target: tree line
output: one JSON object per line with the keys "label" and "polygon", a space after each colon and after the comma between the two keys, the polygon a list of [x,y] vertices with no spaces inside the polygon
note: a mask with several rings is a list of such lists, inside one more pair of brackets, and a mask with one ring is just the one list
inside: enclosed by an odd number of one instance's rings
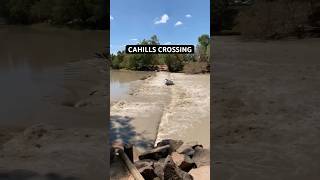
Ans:
{"label": "tree line", "polygon": [[4,17],[8,24],[22,24],[43,23],[43,22],[55,25],[64,25],[83,28],[100,29],[105,29],[108,27],[109,21],[106,10],[108,10],[106,0],[0,0],[0,17]]}
{"label": "tree line", "polygon": [[211,30],[211,35],[240,34],[246,37],[273,39],[277,39],[290,36],[303,37],[310,35],[315,36],[320,36],[320,4],[318,0],[215,0],[211,5],[211,11],[213,19],[211,22],[212,29]]}
{"label": "tree line", "polygon": [[[155,70],[158,65],[167,65],[169,72],[175,72],[186,71],[192,73],[196,73],[207,72],[209,69],[210,40],[209,35],[204,34],[204,35],[199,36],[195,54],[126,54],[125,51],[118,51],[117,54],[111,54],[111,67],[114,69],[123,69],[143,71],[146,70]],[[145,39],[136,44],[140,45],[160,45],[159,39],[155,34],[149,39]]]}

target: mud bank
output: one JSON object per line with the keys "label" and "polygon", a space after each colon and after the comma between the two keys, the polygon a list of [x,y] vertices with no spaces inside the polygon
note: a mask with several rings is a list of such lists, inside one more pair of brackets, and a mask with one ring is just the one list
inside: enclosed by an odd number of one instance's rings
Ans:
{"label": "mud bank", "polygon": [[0,176],[9,179],[63,179],[88,180],[93,179],[106,179],[106,162],[107,158],[106,151],[108,147],[106,143],[103,143],[107,137],[107,134],[104,128],[99,129],[95,128],[75,128],[63,129],[48,125],[43,124],[39,124],[27,128],[24,130],[17,133],[9,140],[3,140],[0,145]]}

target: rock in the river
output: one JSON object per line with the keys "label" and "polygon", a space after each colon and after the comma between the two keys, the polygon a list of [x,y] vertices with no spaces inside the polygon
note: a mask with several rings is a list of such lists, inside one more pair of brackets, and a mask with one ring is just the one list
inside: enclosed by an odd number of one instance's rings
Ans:
{"label": "rock in the river", "polygon": [[182,170],[186,172],[189,172],[191,169],[196,167],[196,165],[192,159],[188,156],[184,154],[180,154],[176,152],[173,152],[172,154],[172,158],[175,164]]}
{"label": "rock in the river", "polygon": [[157,176],[154,171],[154,162],[151,160],[146,159],[144,160],[140,160],[135,162],[134,164],[143,177],[147,180],[152,180],[157,177]]}
{"label": "rock in the river", "polygon": [[144,178],[146,180],[154,180],[152,179],[157,178],[157,175],[156,175],[152,166],[149,166],[145,167],[138,169],[140,173]]}
{"label": "rock in the river", "polygon": [[166,158],[164,166],[164,180],[193,180],[192,176],[189,174],[183,171],[178,167],[177,166],[174,162],[171,156],[170,155]]}
{"label": "rock in the river", "polygon": [[210,151],[207,149],[203,149],[203,148],[199,146],[194,148],[195,152],[192,158],[195,163],[197,167],[205,166],[209,166],[210,164]]}
{"label": "rock in the river", "polygon": [[179,147],[176,151],[181,154],[185,154],[191,157],[192,158],[195,152],[194,148],[195,149],[197,147],[203,147],[203,146],[198,144],[198,142],[190,142],[186,143]]}
{"label": "rock in the river", "polygon": [[192,176],[194,179],[195,180],[210,180],[210,166],[202,166],[202,167],[194,169],[193,169],[189,172]]}
{"label": "rock in the river", "polygon": [[151,150],[149,150],[140,155],[139,158],[141,160],[146,159],[159,160],[159,159],[167,157],[167,156],[170,152],[170,145],[164,145],[166,146],[161,146]]}
{"label": "rock in the river", "polygon": [[141,160],[134,162],[135,167],[138,169],[145,167],[153,167],[154,163],[154,161],[147,159],[143,159],[145,160]]}
{"label": "rock in the river", "polygon": [[157,176],[162,180],[164,179],[164,161],[163,163],[157,162],[155,162],[154,165],[154,171]]}
{"label": "rock in the river", "polygon": [[177,150],[178,153],[187,155],[191,157],[194,155],[195,151],[192,147],[193,146],[187,145],[183,145],[178,149]]}
{"label": "rock in the river", "polygon": [[177,150],[183,143],[183,141],[179,140],[178,140],[167,139],[163,140],[157,143],[157,147],[166,146],[164,145],[169,145],[170,147],[170,153],[171,153]]}

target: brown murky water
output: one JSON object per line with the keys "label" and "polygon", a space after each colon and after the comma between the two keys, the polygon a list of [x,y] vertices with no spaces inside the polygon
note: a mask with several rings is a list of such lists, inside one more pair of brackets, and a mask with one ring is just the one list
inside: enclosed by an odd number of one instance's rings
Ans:
{"label": "brown murky water", "polygon": [[111,70],[110,73],[110,93],[111,101],[116,101],[120,99],[121,97],[127,93],[130,87],[130,83],[137,80],[141,80],[140,79],[152,74],[152,72],[134,71],[125,71]]}
{"label": "brown murky water", "polygon": [[[75,103],[87,98],[87,96],[92,96],[93,88],[101,85],[103,78],[95,68],[100,68],[104,65],[97,60],[93,60],[95,52],[102,52],[106,46],[106,37],[107,33],[103,31],[81,31],[43,27],[7,26],[0,26],[0,103],[0,126],[4,127],[11,126],[28,126],[37,123],[46,123],[64,126],[83,126],[87,127],[94,126],[100,126],[105,123],[105,107],[102,102],[97,103],[96,101],[90,105],[77,108],[70,106],[66,102],[72,99]],[[101,97],[107,96],[104,92],[100,92]],[[89,103],[81,103],[86,105]]]}

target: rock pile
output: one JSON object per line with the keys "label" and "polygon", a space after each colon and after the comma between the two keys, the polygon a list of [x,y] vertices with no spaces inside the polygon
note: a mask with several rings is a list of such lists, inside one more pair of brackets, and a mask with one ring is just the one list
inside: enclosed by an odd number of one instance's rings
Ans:
{"label": "rock pile", "polygon": [[200,180],[210,180],[210,153],[208,149],[204,149],[203,146],[196,143],[188,143],[184,144],[182,141],[176,140],[167,139],[159,142],[155,148],[147,151],[140,155],[138,161],[134,162],[135,166],[146,180],[193,180],[191,179]]}

